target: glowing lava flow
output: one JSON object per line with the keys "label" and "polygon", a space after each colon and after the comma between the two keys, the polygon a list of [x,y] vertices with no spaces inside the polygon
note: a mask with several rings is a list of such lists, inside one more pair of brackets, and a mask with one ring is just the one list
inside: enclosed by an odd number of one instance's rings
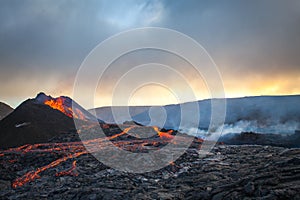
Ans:
{"label": "glowing lava flow", "polygon": [[[15,152],[27,153],[30,152],[46,152],[61,151],[62,153],[66,151],[69,152],[75,152],[77,153],[70,154],[54,161],[47,165],[26,173],[26,174],[19,178],[18,178],[13,182],[12,187],[14,188],[22,186],[27,183],[39,178],[40,178],[40,173],[50,168],[52,168],[69,159],[72,159],[88,153],[85,149],[82,143],[78,142],[69,142],[71,143],[46,144],[24,145],[20,147],[7,150],[5,153],[8,153],[12,151]],[[125,134],[133,127],[129,127],[124,129],[121,133],[111,136],[105,139],[100,138],[86,141],[82,142],[86,145],[94,145],[96,150],[99,150],[99,146],[95,144],[100,144],[105,141],[110,140]],[[79,175],[77,174],[72,174],[72,172],[76,166],[76,161],[74,161],[71,170],[61,172],[56,174],[56,176],[71,175]],[[37,149],[40,147],[46,147],[49,146],[51,147],[47,149]]]}
{"label": "glowing lava flow", "polygon": [[78,173],[73,171],[77,170],[76,169],[76,161],[77,160],[73,161],[72,166],[69,170],[59,172],[54,175],[57,176],[68,176],[66,175],[74,176],[78,176]]}
{"label": "glowing lava flow", "polygon": [[173,130],[169,130],[168,132],[161,132],[158,127],[156,127],[154,126],[153,128],[162,139],[173,139],[174,137],[174,136],[170,134],[174,131]]}
{"label": "glowing lava flow", "polygon": [[52,108],[60,111],[69,117],[73,118],[73,117],[78,119],[85,120],[86,120],[85,116],[82,112],[82,111],[77,108],[76,107],[74,112],[72,109],[72,107],[65,105],[64,100],[62,97],[58,97],[58,98],[47,100],[43,103],[46,105],[50,106]]}
{"label": "glowing lava flow", "polygon": [[[22,186],[27,183],[39,178],[40,178],[40,174],[48,169],[53,168],[64,162],[68,160],[73,160],[72,165],[72,167],[64,171],[59,172],[54,175],[57,176],[63,176],[67,175],[76,176],[79,174],[76,171],[76,161],[74,159],[80,156],[91,153],[98,152],[109,146],[112,139],[118,138],[123,135],[125,135],[134,128],[140,128],[136,126],[129,126],[131,127],[124,128],[121,132],[105,138],[99,138],[78,142],[52,143],[48,143],[29,145],[24,145],[17,148],[13,148],[0,152],[0,157],[8,160],[2,159],[5,163],[11,163],[6,161],[13,159],[18,158],[22,155],[30,153],[34,153],[37,155],[44,155],[45,153],[61,155],[61,158],[55,160],[46,165],[33,170],[26,173],[22,176],[18,178],[12,183],[12,187],[14,188]],[[145,150],[145,145],[149,150],[149,145],[153,147],[152,149],[155,150],[157,146],[166,144],[171,141],[174,137],[171,130],[167,132],[163,132],[158,129],[158,127],[149,127],[148,131],[153,130],[160,136],[153,139],[145,139],[141,140],[135,139],[130,139],[126,140],[122,139],[119,141],[114,141],[113,144],[118,147],[126,150],[133,151],[137,150],[141,151]],[[85,146],[89,146],[90,153],[86,150]],[[20,160],[13,160],[14,163]]]}
{"label": "glowing lava flow", "polygon": [[34,171],[31,171],[27,173],[23,176],[15,180],[13,184],[12,185],[13,188],[15,188],[19,186],[22,186],[28,182],[29,182],[36,179],[36,178],[40,178],[39,174],[44,171],[50,168],[52,168],[67,160],[71,158],[75,158],[84,154],[86,154],[89,152],[83,151],[78,153],[77,153],[66,156],[62,158],[56,160],[45,166],[39,168]]}

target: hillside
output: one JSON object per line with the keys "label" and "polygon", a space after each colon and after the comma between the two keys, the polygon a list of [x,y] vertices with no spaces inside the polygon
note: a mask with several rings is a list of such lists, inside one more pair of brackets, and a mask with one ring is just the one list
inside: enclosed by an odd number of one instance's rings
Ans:
{"label": "hillside", "polygon": [[2,102],[0,102],[0,120],[1,120],[13,111],[14,109],[12,108],[8,105]]}
{"label": "hillside", "polygon": [[[232,133],[240,133],[244,131],[250,131],[262,133],[293,133],[300,128],[300,95],[293,95],[289,96],[261,96],[237,98],[225,98],[226,108],[225,126],[224,124],[223,134]],[[133,120],[144,125],[155,125],[169,129],[178,129],[189,134],[196,135],[200,135],[206,132],[210,124],[211,116],[211,109],[212,101],[217,102],[217,103],[225,100],[223,99],[215,99],[211,100],[204,100],[180,104],[161,106],[133,106],[129,107],[129,112],[133,118],[131,120],[127,114],[126,107],[106,107],[96,109],[97,116],[111,123],[115,122],[112,113],[112,108],[115,110],[118,123]],[[180,119],[184,116],[180,113],[182,108],[186,109],[183,121]],[[191,123],[195,117],[200,118],[199,123]],[[199,114],[192,108],[196,106],[199,108]],[[221,131],[221,129],[217,129],[216,131]]]}

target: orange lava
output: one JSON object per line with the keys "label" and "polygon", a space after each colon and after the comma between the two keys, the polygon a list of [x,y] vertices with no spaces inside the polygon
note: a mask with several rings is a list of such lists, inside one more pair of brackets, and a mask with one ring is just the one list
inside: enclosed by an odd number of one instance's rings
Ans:
{"label": "orange lava", "polygon": [[14,163],[18,161],[17,159],[11,159],[13,160],[8,160],[9,163]]}
{"label": "orange lava", "polygon": [[[112,136],[104,138],[99,138],[78,142],[52,143],[46,143],[30,145],[25,145],[15,148],[13,148],[0,152],[0,156],[11,155],[20,155],[30,153],[55,153],[61,155],[61,158],[55,160],[46,165],[40,167],[34,170],[30,171],[26,173],[22,176],[18,178],[12,183],[12,187],[15,188],[22,186],[27,183],[35,180],[36,179],[40,178],[41,173],[48,169],[53,168],[64,162],[68,160],[73,160],[71,167],[67,170],[56,173],[55,176],[64,176],[68,175],[73,176],[77,176],[78,174],[76,170],[76,161],[74,159],[80,156],[91,153],[98,152],[102,150],[110,145],[110,140],[117,138],[128,133],[132,129],[137,126],[131,126],[126,128],[121,132]],[[133,139],[127,140],[114,141],[114,145],[125,150],[132,151],[138,150],[140,151],[144,150],[145,145],[149,150],[149,145],[153,147],[153,151],[160,144],[165,144],[175,137],[172,134],[171,136],[172,130],[165,132],[160,131],[158,127],[150,127],[155,131],[156,131],[159,137],[152,139],[137,140]],[[15,160],[11,160],[12,163],[18,162]],[[86,146],[90,150],[88,151],[86,150]]]}
{"label": "orange lava", "polygon": [[72,176],[78,176],[78,174],[79,173],[75,172],[76,168],[76,159],[74,162],[73,160],[72,167],[68,170],[56,173],[55,176],[69,176],[67,175]]}
{"label": "orange lava", "polygon": [[78,119],[85,120],[86,120],[85,115],[78,109],[76,107],[74,112],[71,107],[67,107],[64,103],[64,99],[62,97],[58,97],[58,98],[47,100],[43,103],[46,105],[50,106],[52,108],[60,111],[69,117],[73,118],[73,117]]}
{"label": "orange lava", "polygon": [[39,168],[35,170],[31,171],[27,173],[23,176],[19,178],[18,178],[13,182],[12,187],[15,188],[23,185],[38,178],[40,178],[39,174],[44,171],[50,168],[52,168],[67,160],[71,158],[75,158],[80,156],[84,154],[86,154],[89,152],[83,151],[81,152],[80,152],[66,156],[56,160],[45,166]]}
{"label": "orange lava", "polygon": [[[9,151],[25,153],[30,152],[51,152],[58,151],[62,153],[66,151],[69,152],[75,152],[77,153],[70,154],[54,161],[47,165],[26,173],[26,174],[18,178],[13,182],[12,187],[14,188],[22,186],[27,183],[39,178],[40,178],[39,174],[47,169],[52,168],[69,159],[75,158],[88,153],[85,149],[81,142],[69,142],[71,143],[45,144],[24,145],[14,149],[10,149],[5,152]],[[125,129],[121,133],[111,136],[105,139],[101,139],[101,138],[85,141],[84,142],[85,145],[95,146],[95,151],[99,151],[99,146],[96,144],[100,144],[105,141],[110,140],[125,134],[133,127],[129,127]],[[57,175],[55,176],[72,175],[79,175],[71,172],[76,168],[76,160],[70,170],[55,174]],[[51,147],[47,149],[38,149],[41,147]]]}
{"label": "orange lava", "polygon": [[153,128],[158,134],[162,139],[172,139],[175,137],[172,135],[170,134],[174,131],[172,130],[170,130],[166,132],[161,132],[158,127],[153,127]]}

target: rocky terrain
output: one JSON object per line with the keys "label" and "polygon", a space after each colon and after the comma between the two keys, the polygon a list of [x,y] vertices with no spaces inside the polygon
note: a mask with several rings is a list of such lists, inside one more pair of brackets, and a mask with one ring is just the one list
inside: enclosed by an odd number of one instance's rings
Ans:
{"label": "rocky terrain", "polygon": [[57,152],[48,153],[40,151],[31,151],[25,148],[19,151],[4,152],[0,159],[0,199],[154,199],[261,199],[300,199],[300,149],[289,149],[278,147],[249,145],[243,146],[216,145],[208,155],[201,156],[196,148],[190,148],[186,153],[173,163],[157,171],[140,174],[121,172],[105,166],[88,153],[68,160],[61,164],[50,168],[38,174],[38,178],[23,185],[14,185],[16,179],[21,177],[30,170],[40,169],[59,157]]}
{"label": "rocky terrain", "polygon": [[[72,100],[66,97],[53,98],[41,93],[34,99],[29,99],[24,102],[0,122],[0,199],[215,199],[300,199],[300,149],[290,147],[299,147],[300,138],[299,131],[287,136],[247,132],[223,139],[219,142],[207,141],[177,131],[173,129],[161,129],[155,126],[145,126],[129,120],[123,124],[108,124],[98,119],[94,120],[79,104],[72,104]],[[95,155],[104,155],[107,160],[117,160],[117,165],[130,170],[119,171],[112,167],[107,166],[96,159]],[[145,173],[137,173],[150,166],[156,165],[164,163],[162,167]],[[203,154],[203,148],[216,142],[216,146],[206,154]],[[115,148],[131,154],[124,155],[111,150]],[[177,159],[172,159],[176,152],[184,153]],[[147,157],[148,153],[154,153],[159,157]],[[248,144],[238,146],[234,144]],[[77,126],[75,130],[74,121]]]}
{"label": "rocky terrain", "polygon": [[243,132],[239,134],[229,134],[222,137],[218,139],[226,144],[231,144],[238,145],[249,144],[277,146],[291,148],[300,148],[300,131],[296,130],[294,134],[284,134],[286,135],[280,134],[269,134],[265,133],[263,134],[251,132]]}

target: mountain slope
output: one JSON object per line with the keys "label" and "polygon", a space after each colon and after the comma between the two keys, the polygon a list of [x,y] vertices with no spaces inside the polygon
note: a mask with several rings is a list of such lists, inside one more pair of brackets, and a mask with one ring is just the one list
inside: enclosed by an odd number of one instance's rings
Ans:
{"label": "mountain slope", "polygon": [[10,107],[10,106],[4,103],[0,102],[0,120],[1,120],[13,111],[14,109]]}
{"label": "mountain slope", "polygon": [[[237,98],[230,98],[226,99],[226,114],[224,130],[225,133],[235,132],[238,133],[245,131],[273,132],[294,133],[295,130],[300,129],[300,95],[292,95],[288,96],[260,96]],[[124,107],[120,106],[112,107],[101,107],[95,109],[98,117],[109,123],[114,123],[117,121],[120,123],[133,120],[144,125],[155,125],[160,126],[163,122],[163,127],[169,129],[174,129],[178,130],[181,122],[181,107],[187,108],[187,117],[181,125],[181,128],[188,133],[194,134],[192,130],[200,129],[205,131],[209,126],[211,118],[211,100],[201,100],[201,101],[170,105],[162,106],[136,106]],[[196,104],[199,108],[199,124],[194,124],[190,123],[189,117],[195,117],[196,112],[193,108]],[[115,111],[117,120],[115,120],[111,110]],[[224,101],[221,99],[214,99],[214,101]],[[128,107],[130,115],[126,114]]]}
{"label": "mountain slope", "polygon": [[46,105],[38,104],[33,100],[26,100],[9,115],[0,122],[0,148],[16,147],[21,145],[39,143],[46,142],[53,137],[65,131],[69,131],[74,129],[74,124],[73,119],[67,116],[59,111],[52,108]]}
{"label": "mountain slope", "polygon": [[39,93],[35,99],[36,103],[48,105],[54,109],[61,111],[61,112],[70,117],[73,118],[84,120],[96,120],[95,117],[78,104],[70,98],[66,96],[62,96],[55,98],[48,96],[43,93]]}
{"label": "mountain slope", "polygon": [[[118,123],[116,122],[122,123],[126,121],[131,121],[133,116],[137,115],[144,112],[148,110],[152,106],[128,106],[130,107],[124,106],[118,106],[110,107],[112,106],[108,106],[106,107],[102,107],[98,108],[89,110],[91,111],[95,111],[97,117],[108,123]],[[114,116],[113,112],[116,113],[116,116]],[[128,114],[128,110],[129,112],[129,117]]]}
{"label": "mountain slope", "polygon": [[[71,99],[67,97],[52,98],[51,96],[47,96],[43,93],[39,93],[36,98],[27,100],[22,103],[11,113],[7,117],[0,121],[0,149],[20,146],[26,144],[31,144],[47,142],[52,138],[56,137],[63,133],[69,132],[76,133],[73,117],[77,120],[88,120],[94,118],[94,117]],[[53,102],[49,105],[45,102]]]}
{"label": "mountain slope", "polygon": [[[274,132],[272,131],[292,133],[297,129],[300,129],[300,95],[296,95],[292,96],[262,96],[226,99],[226,105],[225,132],[240,132],[245,131]],[[200,120],[199,124],[189,124],[190,119],[184,119],[185,123],[181,124],[181,128],[183,127],[187,129],[187,133],[190,128],[206,130],[209,126],[211,115],[211,100],[203,100],[197,102],[200,111],[199,116]],[[166,120],[164,124],[164,128],[174,129],[178,130],[182,116],[180,111],[182,106],[188,107],[196,102],[188,103],[173,105],[168,105],[163,107],[166,113]],[[133,120],[144,125],[158,125],[158,121],[156,121],[149,116],[149,109],[133,117]],[[190,117],[194,117],[197,113],[191,109],[188,112]],[[159,116],[159,113],[152,113],[151,116]],[[213,101],[222,101],[217,99],[216,99]]]}

